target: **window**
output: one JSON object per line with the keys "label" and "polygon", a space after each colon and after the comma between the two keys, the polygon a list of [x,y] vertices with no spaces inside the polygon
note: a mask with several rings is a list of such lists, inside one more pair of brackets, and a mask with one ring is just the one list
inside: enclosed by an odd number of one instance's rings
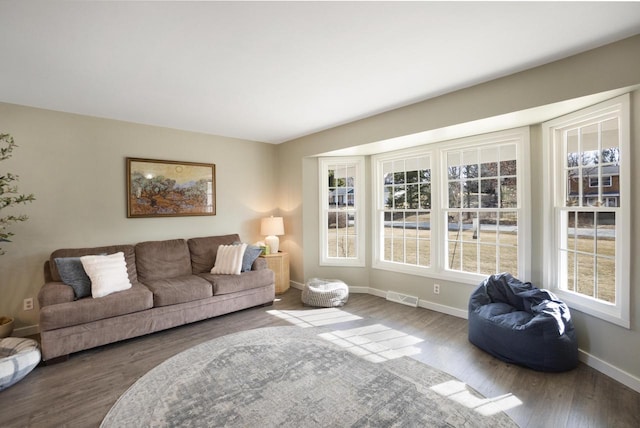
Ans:
{"label": "window", "polygon": [[321,190],[320,212],[321,225],[320,229],[321,233],[320,264],[325,265],[352,266],[364,266],[364,217],[363,213],[364,203],[364,158],[320,158],[319,163]]}
{"label": "window", "polygon": [[529,260],[528,246],[523,244],[528,236],[529,220],[523,213],[527,206],[525,196],[528,183],[527,166],[522,164],[522,153],[528,153],[528,129],[520,129],[447,142],[426,145],[421,148],[373,156],[374,192],[376,196],[374,219],[374,267],[403,272],[475,283],[486,275],[506,271],[522,278],[528,278]]}
{"label": "window", "polygon": [[550,243],[549,259],[545,265],[545,277],[558,294],[572,306],[591,314],[629,328],[629,261],[630,245],[629,238],[630,222],[629,175],[629,99],[627,95],[543,124],[544,133],[545,163],[548,169],[544,175],[547,180],[544,185],[550,195],[545,210],[549,220],[545,235]]}
{"label": "window", "polygon": [[601,177],[597,176],[590,176],[589,179],[589,187],[592,188],[597,188],[600,186],[600,182],[602,182],[602,186],[605,187],[611,187],[612,185],[612,177],[610,176],[605,176]]}
{"label": "window", "polygon": [[431,206],[431,176],[430,157],[427,153],[413,156],[403,157],[382,162],[383,198],[383,250],[381,254],[382,260],[416,266],[430,267],[431,263],[431,235],[430,228]]}
{"label": "window", "polygon": [[518,181],[517,142],[508,142],[504,144],[492,144],[469,148],[445,150],[447,169],[447,203],[443,211],[447,219],[447,268],[451,270],[489,275],[500,272],[510,272],[518,275]]}

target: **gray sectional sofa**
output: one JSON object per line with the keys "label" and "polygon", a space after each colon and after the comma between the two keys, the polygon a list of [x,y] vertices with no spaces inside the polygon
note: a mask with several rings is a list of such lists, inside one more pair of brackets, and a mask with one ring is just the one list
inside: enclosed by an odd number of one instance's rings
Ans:
{"label": "gray sectional sofa", "polygon": [[[117,245],[101,247],[55,250],[44,265],[45,283],[39,292],[41,349],[43,361],[65,357],[71,353],[260,305],[272,305],[275,295],[275,273],[267,268],[266,259],[257,258],[249,270],[237,275],[219,275],[210,273],[216,259],[218,246],[237,243],[240,239],[237,234],[196,238],[144,242],[133,245]],[[101,297],[77,297],[72,287],[62,282],[55,260],[61,258],[75,258],[87,255],[107,255],[123,252],[131,288]]]}

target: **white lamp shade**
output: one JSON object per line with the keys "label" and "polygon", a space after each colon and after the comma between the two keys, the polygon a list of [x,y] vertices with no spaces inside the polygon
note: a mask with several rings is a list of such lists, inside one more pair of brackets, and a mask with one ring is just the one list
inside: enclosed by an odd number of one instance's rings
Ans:
{"label": "white lamp shade", "polygon": [[279,239],[276,235],[284,235],[283,217],[274,217],[272,216],[267,218],[263,218],[261,224],[261,235],[266,235],[265,242],[270,248],[270,252],[275,253],[279,252]]}
{"label": "white lamp shade", "polygon": [[283,218],[281,217],[274,217],[272,216],[267,218],[263,218],[261,224],[261,235],[271,236],[284,235],[284,231]]}

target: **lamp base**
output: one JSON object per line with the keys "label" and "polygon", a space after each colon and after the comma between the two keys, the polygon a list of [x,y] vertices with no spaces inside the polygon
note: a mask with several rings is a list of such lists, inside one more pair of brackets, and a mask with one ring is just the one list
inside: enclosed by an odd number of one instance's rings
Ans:
{"label": "lamp base", "polygon": [[279,238],[276,236],[267,236],[265,239],[265,244],[269,246],[270,248],[270,253],[277,253],[279,250]]}

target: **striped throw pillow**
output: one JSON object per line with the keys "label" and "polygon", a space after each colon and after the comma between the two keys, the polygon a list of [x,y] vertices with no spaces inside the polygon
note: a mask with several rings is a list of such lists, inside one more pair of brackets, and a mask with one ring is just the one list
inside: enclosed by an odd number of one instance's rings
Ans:
{"label": "striped throw pillow", "polygon": [[214,266],[211,270],[211,274],[227,274],[240,275],[242,267],[242,263],[247,244],[244,243],[240,245],[219,245]]}
{"label": "striped throw pillow", "polygon": [[80,260],[87,274],[91,280],[91,287],[92,297],[97,298],[105,296],[115,292],[130,289],[132,286],[129,280],[126,263],[123,251],[108,255],[96,255],[82,256]]}

